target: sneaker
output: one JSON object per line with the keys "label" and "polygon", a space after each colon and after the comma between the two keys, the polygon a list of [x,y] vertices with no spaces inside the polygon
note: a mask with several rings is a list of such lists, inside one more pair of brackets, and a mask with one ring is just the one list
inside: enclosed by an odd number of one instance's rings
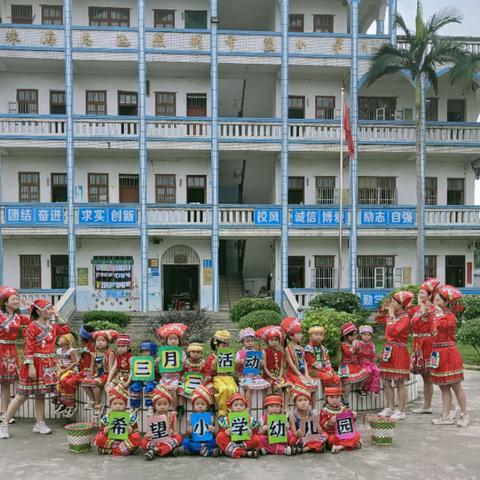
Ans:
{"label": "sneaker", "polygon": [[433,412],[432,408],[428,408],[420,407],[421,408],[416,408],[411,410],[412,413],[417,414],[432,414]]}
{"label": "sneaker", "polygon": [[284,451],[284,455],[289,456],[291,456],[293,454],[292,447],[290,446],[286,446]]}
{"label": "sneaker", "polygon": [[405,412],[402,412],[398,410],[396,410],[390,418],[392,420],[396,421],[405,420],[406,418],[406,416]]}
{"label": "sneaker", "polygon": [[51,429],[47,426],[45,422],[39,422],[35,424],[32,431],[35,433],[38,433],[43,435],[52,433],[51,432]]}
{"label": "sneaker", "polygon": [[457,418],[457,417],[461,412],[460,408],[457,406],[455,406],[450,412],[448,416],[449,419],[454,420]]}
{"label": "sneaker", "polygon": [[432,420],[432,424],[437,425],[452,425],[456,422],[454,420],[449,418],[449,416],[442,416],[444,415]]}
{"label": "sneaker", "polygon": [[222,451],[217,447],[213,447],[211,451],[211,456],[214,457],[218,457],[222,455]]}
{"label": "sneaker", "polygon": [[391,409],[387,407],[386,406],[378,415],[378,416],[383,417],[391,417],[394,413],[395,412]]}
{"label": "sneaker", "polygon": [[149,449],[145,454],[145,460],[150,461],[152,461],[155,457],[155,451],[153,449]]}
{"label": "sneaker", "polygon": [[63,404],[58,404],[56,408],[55,409],[55,414],[59,414],[63,412],[67,407]]}
{"label": "sneaker", "polygon": [[67,407],[62,413],[64,418],[71,418],[75,413],[77,409],[77,407]]}
{"label": "sneaker", "polygon": [[2,423],[1,425],[0,423],[0,439],[8,439],[10,438],[8,426]]}
{"label": "sneaker", "polygon": [[9,424],[14,424],[16,423],[16,419],[13,417],[9,420]]}
{"label": "sneaker", "polygon": [[460,427],[466,427],[469,425],[470,421],[470,416],[467,414],[461,414],[460,418],[457,422],[457,426]]}

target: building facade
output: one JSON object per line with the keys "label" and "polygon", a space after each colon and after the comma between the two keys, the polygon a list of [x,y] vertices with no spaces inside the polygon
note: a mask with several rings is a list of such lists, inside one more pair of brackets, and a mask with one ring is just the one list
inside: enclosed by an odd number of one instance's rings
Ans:
{"label": "building facade", "polygon": [[[392,28],[396,0],[106,0],[99,6],[89,0],[0,1],[0,282],[20,288],[25,294],[61,296],[68,287],[74,288],[77,310],[102,309],[150,311],[199,307],[217,311],[236,282],[246,293],[268,295],[294,310],[318,290],[341,289],[359,291],[364,305],[372,308],[388,289],[417,281],[415,267],[416,237],[414,87],[405,75],[390,76],[367,88],[364,78],[375,50],[385,42],[403,44]],[[479,247],[480,208],[474,206],[474,171],[471,166],[480,148],[480,95],[449,83],[446,69],[440,78],[439,94],[427,91],[426,274],[474,292],[475,249]],[[356,150],[351,162],[346,157],[340,170],[341,89],[350,107]],[[480,40],[470,39],[467,46],[478,52]]]}

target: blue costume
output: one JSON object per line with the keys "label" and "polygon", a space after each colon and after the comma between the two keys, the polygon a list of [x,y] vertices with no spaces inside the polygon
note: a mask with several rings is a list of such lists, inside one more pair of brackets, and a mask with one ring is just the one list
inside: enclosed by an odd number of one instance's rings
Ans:
{"label": "blue costume", "polygon": [[[156,386],[155,380],[150,381],[133,381],[130,386],[130,408],[135,409],[135,410],[141,407],[142,391],[144,396],[144,403],[146,408],[152,407],[152,400],[151,395]],[[157,346],[155,343],[148,341],[144,341],[139,346],[139,351],[150,351],[150,355],[155,358],[157,354]]]}
{"label": "blue costume", "polygon": [[[182,446],[187,453],[194,454],[199,454],[205,456],[212,456],[212,453],[217,446],[215,436],[211,440],[205,441],[195,441],[190,437],[184,436]],[[211,423],[212,425],[216,422],[212,413],[211,418]]]}

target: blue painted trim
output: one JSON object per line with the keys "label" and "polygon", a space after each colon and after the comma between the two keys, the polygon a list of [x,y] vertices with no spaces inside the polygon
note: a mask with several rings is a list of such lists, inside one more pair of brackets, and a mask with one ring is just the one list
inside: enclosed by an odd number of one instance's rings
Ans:
{"label": "blue painted trim", "polygon": [[192,122],[201,121],[207,123],[207,122],[211,122],[211,118],[210,116],[202,117],[196,117],[176,116],[146,116],[146,120],[149,121],[161,121],[172,122],[172,123],[185,121]]}
{"label": "blue painted trim", "polygon": [[93,26],[77,25],[73,25],[72,28],[73,31],[79,30],[100,31],[104,31],[125,32],[138,32],[139,29],[136,27],[109,27]]}
{"label": "blue painted trim", "polygon": [[108,115],[83,115],[73,114],[74,120],[90,120],[94,121],[99,120],[114,120],[122,122],[134,121],[139,120],[140,116],[139,115],[135,116],[130,116]]}
{"label": "blue painted trim", "polygon": [[241,56],[250,57],[275,57],[280,58],[281,54],[280,53],[270,52],[232,52],[224,50],[220,50],[219,55],[222,57],[226,57],[230,56],[235,57],[243,57]]}
{"label": "blue painted trim", "polygon": [[164,28],[166,29],[158,28],[145,28],[145,32],[152,33],[158,33],[156,32],[165,33],[192,33],[196,34],[201,33],[208,35],[210,34],[210,29],[188,29]]}
{"label": "blue painted trim", "polygon": [[6,50],[27,51],[51,51],[64,52],[64,47],[60,47],[40,46],[14,46],[0,45],[0,50]]}
{"label": "blue painted trim", "polygon": [[262,31],[240,30],[218,30],[218,35],[224,35],[247,36],[270,36],[281,37],[281,32],[269,31]]}
{"label": "blue painted trim", "polygon": [[78,52],[101,53],[123,53],[121,54],[128,53],[137,54],[138,50],[134,48],[124,48],[120,47],[112,48],[106,48],[84,47],[76,47],[71,50],[75,53]]}
{"label": "blue painted trim", "polygon": [[60,25],[54,25],[32,24],[20,24],[4,23],[0,23],[0,29],[14,29],[18,30],[27,29],[31,29],[54,30],[64,30],[66,26]]}
{"label": "blue painted trim", "polygon": [[208,56],[211,54],[210,53],[206,51],[196,50],[166,50],[149,48],[145,50],[147,54],[157,54],[178,55],[201,55]]}
{"label": "blue painted trim", "polygon": [[309,32],[289,32],[289,37],[296,37],[301,38],[305,37],[328,38],[351,38],[351,34],[345,33],[337,33],[333,32],[333,33],[310,32]]}
{"label": "blue painted trim", "polygon": [[53,120],[57,119],[62,120],[66,120],[67,116],[65,115],[61,115],[39,114],[34,115],[28,114],[8,114],[0,113],[0,118],[9,118],[23,120],[29,120],[34,121],[38,119],[46,119]]}
{"label": "blue painted trim", "polygon": [[397,0],[389,0],[389,33],[390,43],[394,46],[398,45],[397,44],[397,34],[395,24],[395,19],[397,12]]}

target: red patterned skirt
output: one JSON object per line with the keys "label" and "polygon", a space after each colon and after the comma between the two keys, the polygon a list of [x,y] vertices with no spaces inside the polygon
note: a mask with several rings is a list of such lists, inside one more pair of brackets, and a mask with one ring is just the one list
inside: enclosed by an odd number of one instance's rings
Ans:
{"label": "red patterned skirt", "polygon": [[0,343],[0,383],[12,383],[18,379],[19,373],[19,369],[18,362],[19,364],[17,349],[13,340],[12,343]]}
{"label": "red patterned skirt", "polygon": [[432,383],[438,385],[449,385],[458,383],[464,380],[463,369],[463,360],[461,355],[455,344],[452,342],[446,342],[448,343],[433,344],[433,352],[437,352],[439,356],[438,367],[434,368],[431,367],[430,372]]}
{"label": "red patterned skirt", "polygon": [[430,359],[432,351],[432,338],[430,334],[423,336],[417,336],[414,334],[413,350],[412,351],[410,363],[410,369],[412,373],[417,374],[421,374],[425,375],[429,373],[430,365]]}
{"label": "red patterned skirt", "polygon": [[56,390],[58,382],[56,355],[54,354],[34,354],[33,364],[36,372],[36,379],[33,380],[28,377],[29,365],[23,364],[20,371],[19,381],[17,387],[17,394],[25,396],[38,395],[54,392]]}
{"label": "red patterned skirt", "polygon": [[359,364],[355,363],[342,362],[339,368],[339,375],[344,385],[353,384],[359,383],[365,381],[369,377],[369,373]]}
{"label": "red patterned skirt", "polygon": [[389,380],[408,380],[410,377],[410,356],[406,344],[393,342],[387,342],[384,347],[391,346],[392,350],[388,361],[383,358],[380,364],[381,378]]}

